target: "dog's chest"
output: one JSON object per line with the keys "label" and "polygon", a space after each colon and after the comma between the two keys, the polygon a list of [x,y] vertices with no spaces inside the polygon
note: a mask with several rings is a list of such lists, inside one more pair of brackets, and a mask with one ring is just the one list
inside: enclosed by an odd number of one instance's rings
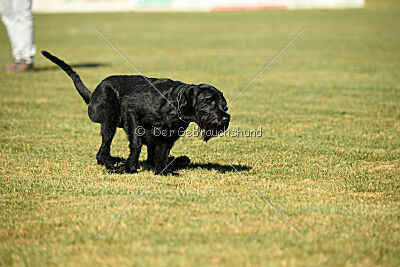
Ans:
{"label": "dog's chest", "polygon": [[171,118],[167,116],[166,117],[162,117],[155,121],[147,121],[144,123],[146,131],[146,139],[151,140],[157,139],[157,141],[163,140],[164,141],[171,141],[173,142],[180,138],[179,137],[183,135],[188,126],[188,123],[183,122],[178,119]]}

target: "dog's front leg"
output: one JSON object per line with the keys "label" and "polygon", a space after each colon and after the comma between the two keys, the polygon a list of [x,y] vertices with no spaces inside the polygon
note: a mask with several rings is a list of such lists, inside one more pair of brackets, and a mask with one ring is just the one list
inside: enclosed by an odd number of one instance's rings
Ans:
{"label": "dog's front leg", "polygon": [[147,145],[148,155],[146,162],[146,163],[152,167],[154,167],[155,163],[154,157],[155,151],[155,145]]}
{"label": "dog's front leg", "polygon": [[171,146],[166,143],[162,143],[155,146],[154,153],[155,172],[157,175],[160,174],[166,174],[167,172],[166,168],[168,163],[168,158],[171,147]]}
{"label": "dog's front leg", "polygon": [[125,167],[126,172],[129,173],[133,173],[137,172],[138,167],[139,163],[139,157],[142,146],[141,136],[138,136],[138,130],[137,132],[139,126],[138,121],[134,114],[130,113],[126,113],[126,121],[124,129],[128,137],[129,143],[130,153],[127,161]]}

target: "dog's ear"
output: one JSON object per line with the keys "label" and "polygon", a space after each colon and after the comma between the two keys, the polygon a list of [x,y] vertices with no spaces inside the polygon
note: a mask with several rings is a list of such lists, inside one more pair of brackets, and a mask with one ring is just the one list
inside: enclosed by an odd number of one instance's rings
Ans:
{"label": "dog's ear", "polygon": [[185,120],[191,121],[195,121],[196,117],[195,116],[195,104],[196,106],[198,100],[197,99],[199,94],[201,90],[197,87],[199,86],[192,85],[187,88],[183,89],[182,90],[181,88],[182,92],[178,97],[179,101],[179,109],[181,114],[179,115]]}

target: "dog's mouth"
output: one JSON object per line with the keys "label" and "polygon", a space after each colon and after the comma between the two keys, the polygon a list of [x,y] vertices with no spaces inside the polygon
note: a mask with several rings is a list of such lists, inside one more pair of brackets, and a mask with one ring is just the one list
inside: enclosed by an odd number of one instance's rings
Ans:
{"label": "dog's mouth", "polygon": [[226,116],[219,118],[214,118],[203,122],[200,127],[201,127],[201,135],[204,141],[207,141],[214,137],[215,137],[224,132],[228,129],[230,120],[230,117]]}

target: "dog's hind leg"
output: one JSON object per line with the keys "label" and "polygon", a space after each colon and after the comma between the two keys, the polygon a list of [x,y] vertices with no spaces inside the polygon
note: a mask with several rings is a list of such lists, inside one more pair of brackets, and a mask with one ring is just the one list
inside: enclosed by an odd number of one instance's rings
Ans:
{"label": "dog's hind leg", "polygon": [[118,157],[112,157],[110,153],[110,149],[112,141],[116,132],[119,120],[119,107],[117,95],[110,85],[106,83],[101,83],[93,94],[92,98],[88,107],[89,118],[90,117],[92,121],[97,122],[101,124],[101,129],[102,143],[96,157],[98,164],[103,165],[108,169],[114,168],[116,164],[123,161],[123,159]]}
{"label": "dog's hind leg", "polygon": [[102,143],[98,153],[97,153],[96,157],[98,164],[103,165],[108,169],[113,169],[117,163],[121,162],[124,160],[122,158],[116,157],[112,157],[110,153],[110,147],[117,128],[116,124],[113,122],[101,122],[101,127]]}

